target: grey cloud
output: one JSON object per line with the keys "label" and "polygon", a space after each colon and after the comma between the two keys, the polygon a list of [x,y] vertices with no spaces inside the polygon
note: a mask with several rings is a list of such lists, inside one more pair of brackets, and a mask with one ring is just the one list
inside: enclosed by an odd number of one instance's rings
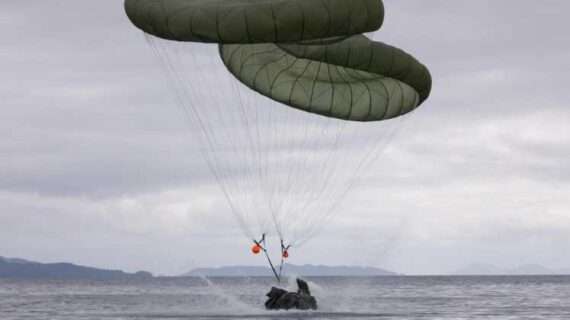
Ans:
{"label": "grey cloud", "polygon": [[[567,72],[570,68],[567,14],[570,3],[563,0],[545,1],[390,1],[386,1],[387,17],[384,28],[375,35],[376,39],[404,48],[430,67],[435,79],[432,98],[408,119],[384,155],[366,171],[356,189],[343,205],[337,221],[299,252],[299,261],[322,263],[377,263],[406,272],[443,272],[471,262],[494,262],[503,265],[519,261],[570,265],[570,260],[554,262],[568,249],[568,203],[565,198],[570,180]],[[0,212],[0,241],[13,240],[3,254],[42,259],[70,260],[90,264],[174,273],[195,264],[226,264],[251,261],[245,249],[249,245],[229,218],[230,214],[199,153],[194,131],[188,129],[163,73],[141,34],[128,23],[120,1],[6,1],[0,5],[0,102],[3,110],[0,120],[0,190],[7,209]],[[367,241],[373,244],[367,248],[366,261],[352,255],[353,247]],[[198,249],[206,243],[220,249],[220,254],[202,253]],[[321,248],[337,249],[338,254],[331,255]],[[188,234],[172,225],[189,226]],[[373,131],[364,133],[367,141],[374,137]],[[78,241],[73,248],[68,247],[70,238]],[[129,219],[141,220],[130,226]]]}

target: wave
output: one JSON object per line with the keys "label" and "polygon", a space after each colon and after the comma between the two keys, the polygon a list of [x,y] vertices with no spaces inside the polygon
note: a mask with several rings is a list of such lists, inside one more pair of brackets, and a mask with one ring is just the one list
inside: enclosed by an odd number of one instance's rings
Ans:
{"label": "wave", "polygon": [[269,312],[245,314],[247,313],[226,314],[218,313],[137,313],[127,314],[123,313],[119,314],[99,314],[94,316],[109,318],[114,318],[155,319],[201,319],[205,320],[212,319],[366,319],[389,318],[401,317],[410,315],[388,313],[332,312],[306,311],[307,312],[295,311],[277,311]]}

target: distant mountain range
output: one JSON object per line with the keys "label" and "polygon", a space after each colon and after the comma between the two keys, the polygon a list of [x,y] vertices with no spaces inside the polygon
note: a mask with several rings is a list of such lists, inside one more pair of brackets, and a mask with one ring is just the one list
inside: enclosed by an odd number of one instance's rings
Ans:
{"label": "distant mountain range", "polygon": [[143,271],[135,273],[128,273],[118,270],[110,270],[81,266],[69,263],[42,263],[30,261],[22,259],[0,257],[0,278],[21,279],[53,279],[100,280],[109,280],[149,278],[154,277],[151,273]]}
{"label": "distant mountain range", "polygon": [[[370,267],[348,266],[335,266],[313,265],[301,265],[285,264],[283,270],[285,275],[314,276],[383,276],[398,275],[397,273],[379,268]],[[260,266],[227,266],[216,268],[201,268],[195,269],[182,276],[208,276],[212,277],[221,276],[229,277],[252,276],[273,276],[272,271],[268,267]]]}
{"label": "distant mountain range", "polygon": [[[16,258],[6,258],[0,256],[0,278],[18,279],[97,280],[148,279],[155,277],[150,273],[145,271],[130,273],[118,270],[109,270],[77,265],[70,263],[42,263]],[[284,275],[315,276],[391,276],[400,274],[385,269],[370,267],[350,266],[301,265],[285,264],[284,269]],[[523,265],[513,268],[502,268],[489,264],[472,264],[451,273],[455,275],[570,275],[570,269],[552,269],[536,264]],[[227,266],[215,268],[198,268],[182,275],[184,277],[196,276],[225,277],[264,276],[272,276],[271,270],[265,266]]]}
{"label": "distant mountain range", "polygon": [[502,268],[489,264],[471,264],[454,272],[455,275],[570,275],[570,269],[552,269],[536,264],[530,264],[518,266],[514,268]]}

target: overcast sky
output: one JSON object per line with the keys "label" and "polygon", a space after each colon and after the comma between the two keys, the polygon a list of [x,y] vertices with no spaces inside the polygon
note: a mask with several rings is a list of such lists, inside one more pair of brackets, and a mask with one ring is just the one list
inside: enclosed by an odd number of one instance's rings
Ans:
{"label": "overcast sky", "polygon": [[[372,167],[344,203],[338,215],[317,237],[293,253],[291,263],[374,265],[405,273],[447,273],[473,262],[489,263],[504,267],[535,263],[554,268],[570,268],[570,100],[568,76],[570,69],[569,2],[565,0],[532,1],[386,0],[386,22],[375,38],[411,52],[431,69],[434,80],[432,96],[405,124],[382,157],[382,162]],[[79,1],[75,0],[3,0],[0,6],[0,255],[48,262],[61,261],[133,271],[143,269],[162,274],[177,274],[199,266],[264,263],[248,253],[250,242],[240,231],[195,145],[191,140],[160,67],[140,32],[128,22],[120,0]]]}

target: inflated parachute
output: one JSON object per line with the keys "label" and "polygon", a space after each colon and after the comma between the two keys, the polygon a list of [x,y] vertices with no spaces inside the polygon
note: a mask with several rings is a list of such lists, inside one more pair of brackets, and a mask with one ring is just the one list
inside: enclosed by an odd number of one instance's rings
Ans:
{"label": "inflated parachute", "polygon": [[145,37],[166,70],[194,139],[201,140],[203,154],[242,230],[254,243],[252,253],[265,253],[278,280],[280,275],[267,253],[268,238],[276,235],[281,251],[281,267],[291,247],[298,247],[315,235],[338,209],[347,192],[354,186],[356,180],[378,156],[404,117],[399,117],[413,110],[429,96],[432,81],[427,68],[402,50],[372,40],[361,34],[379,29],[385,16],[381,0],[125,0],[126,11],[133,24],[145,32]]}
{"label": "inflated parachute", "polygon": [[214,0],[125,0],[126,12],[133,24],[145,32],[167,40],[226,43],[245,43],[290,42],[341,37],[377,30],[382,25],[384,14],[383,3],[379,0]]}
{"label": "inflated parachute", "polygon": [[262,94],[285,104],[307,111],[346,120],[370,121],[390,119],[409,112],[426,99],[430,91],[431,81],[428,69],[407,53],[382,43],[372,41],[362,34],[341,41],[324,44],[275,44],[271,43],[239,45],[221,45],[221,56],[228,69],[243,83]]}

